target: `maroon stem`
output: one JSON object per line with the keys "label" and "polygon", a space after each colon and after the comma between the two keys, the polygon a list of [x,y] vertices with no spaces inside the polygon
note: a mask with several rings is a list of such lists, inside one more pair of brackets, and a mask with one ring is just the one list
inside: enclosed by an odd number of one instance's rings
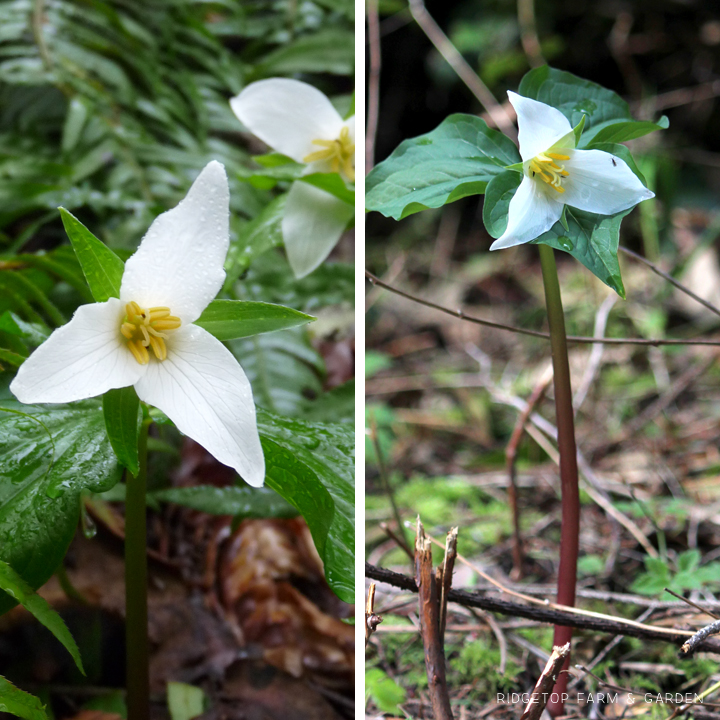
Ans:
{"label": "maroon stem", "polygon": [[[576,444],[575,440],[571,385],[562,302],[553,248],[540,244],[539,248],[551,339],[558,443],[560,458],[561,506],[561,533],[557,599],[558,604],[575,606],[576,579],[579,538],[579,521],[580,511]],[[562,714],[567,688],[568,673],[563,672],[559,676],[547,707],[552,718]],[[553,646],[563,646],[572,640],[572,628],[564,626],[555,626]],[[569,667],[570,659],[569,654],[563,666],[564,671]]]}

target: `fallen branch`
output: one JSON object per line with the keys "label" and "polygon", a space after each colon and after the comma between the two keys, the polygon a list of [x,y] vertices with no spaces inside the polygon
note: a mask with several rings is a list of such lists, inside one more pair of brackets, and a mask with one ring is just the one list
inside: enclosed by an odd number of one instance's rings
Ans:
{"label": "fallen branch", "polygon": [[[531,605],[503,600],[498,598],[464,590],[451,589],[448,593],[448,600],[467,607],[474,607],[515,617],[520,617],[550,624],[566,625],[575,628],[661,641],[676,644],[684,642],[695,634],[691,631],[650,626],[621,618],[613,617],[576,609],[553,609],[548,602],[544,605]],[[366,563],[365,568],[365,577],[411,592],[417,592],[415,580],[411,577]],[[698,646],[707,651],[720,652],[720,641],[707,639]]]}
{"label": "fallen branch", "polygon": [[712,635],[720,633],[720,620],[716,620],[716,621],[704,627],[696,633],[682,645],[679,655],[682,659],[691,657],[698,648],[699,645]]}

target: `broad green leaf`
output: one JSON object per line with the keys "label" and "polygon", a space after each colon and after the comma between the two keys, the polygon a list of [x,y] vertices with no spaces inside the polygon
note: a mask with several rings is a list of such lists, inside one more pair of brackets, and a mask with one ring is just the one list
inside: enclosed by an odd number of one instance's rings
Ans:
{"label": "broad green leaf", "polygon": [[61,642],[73,658],[78,668],[84,676],[85,673],[77,644],[59,614],[48,604],[46,600],[36,593],[10,565],[0,560],[0,589],[25,608]]}
{"label": "broad green leaf", "polygon": [[669,122],[667,116],[662,116],[657,123],[649,121],[637,121],[633,120],[617,122],[610,121],[596,126],[584,134],[581,140],[580,148],[589,148],[601,143],[620,143],[632,140],[661,129],[667,129]]}
{"label": "broad green leaf", "polygon": [[204,328],[219,340],[224,341],[286,329],[314,321],[315,318],[288,307],[260,302],[225,300],[216,300],[211,302],[194,324]]}
{"label": "broad green leaf", "polygon": [[271,414],[261,410],[258,414],[258,425],[266,461],[266,484],[275,490],[299,511],[306,520],[317,549],[323,561],[327,580],[334,592],[345,602],[354,602],[354,529],[355,507],[354,472],[354,432],[351,424],[332,424],[308,423]]}
{"label": "broad green leaf", "polygon": [[350,32],[338,29],[329,28],[310,35],[302,36],[266,55],[256,66],[256,73],[261,76],[268,77],[276,75],[291,75],[295,73],[329,73],[337,75],[353,75],[355,62],[354,51],[354,35]]}
{"label": "broad green leaf", "polygon": [[170,502],[214,515],[231,515],[241,518],[285,518],[297,516],[298,511],[273,490],[268,487],[256,488],[241,486],[218,487],[214,486],[193,486],[169,488],[150,493],[147,497],[164,502]]}
{"label": "broad green leaf", "polygon": [[616,93],[590,81],[578,77],[568,72],[555,69],[548,66],[543,66],[529,71],[522,79],[518,89],[519,94],[555,107],[563,113],[574,127],[581,121],[582,115],[586,115],[586,130],[608,121],[632,121],[628,104]]}
{"label": "broad green leaf", "polygon": [[493,178],[487,186],[483,203],[483,221],[488,232],[493,238],[499,238],[506,229],[508,221],[508,210],[510,202],[522,181],[523,175],[513,171],[506,171]]}
{"label": "broad green leaf", "polygon": [[448,117],[433,132],[402,142],[391,156],[376,166],[366,179],[366,208],[398,220],[416,212],[429,208],[436,208],[469,195],[482,194],[492,178],[504,172],[506,167],[522,160],[513,142],[500,132],[490,129],[484,121],[472,115],[456,114]]}
{"label": "broad green leaf", "polygon": [[[62,560],[74,534],[79,517],[81,493],[85,490],[100,492],[107,490],[118,481],[121,471],[107,436],[101,404],[96,401],[88,401],[67,406],[28,406],[9,399],[0,402],[0,502],[0,559],[11,565],[31,587],[37,588],[47,581]],[[7,611],[14,603],[0,599],[0,614]]]}
{"label": "broad green leaf", "polygon": [[169,713],[172,720],[191,720],[201,715],[206,711],[207,701],[204,691],[200,688],[185,683],[177,682],[169,682],[167,686],[167,700]]}
{"label": "broad green leaf", "polygon": [[299,178],[299,181],[307,183],[327,192],[348,204],[354,207],[355,199],[355,193],[353,189],[349,188],[337,173],[313,173]]}
{"label": "broad green leaf", "polygon": [[122,278],[124,270],[124,263],[115,253],[97,238],[67,210],[61,207],[60,210],[62,221],[94,298],[98,302],[104,302],[111,297],[119,297]]}
{"label": "broad green leaf", "polygon": [[534,244],[544,244],[569,253],[583,264],[598,278],[625,299],[625,291],[621,276],[617,254],[618,250],[620,225],[623,218],[630,212],[632,208],[610,216],[593,214],[568,207],[566,214],[569,231],[565,230],[558,221],[551,229],[532,242]]}
{"label": "broad green leaf", "polygon": [[4,677],[0,676],[0,712],[4,712],[28,720],[49,720],[44,707],[38,698],[26,692],[21,690],[8,681]]}
{"label": "broad green leaf", "polygon": [[109,390],[103,397],[103,412],[107,434],[113,449],[120,463],[136,476],[139,470],[138,447],[139,434],[142,421],[142,412],[140,408],[140,402],[134,388],[130,387]]}

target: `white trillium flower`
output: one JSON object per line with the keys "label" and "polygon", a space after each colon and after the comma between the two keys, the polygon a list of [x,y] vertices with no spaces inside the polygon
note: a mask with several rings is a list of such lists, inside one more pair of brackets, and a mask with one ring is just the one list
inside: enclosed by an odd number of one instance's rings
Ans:
{"label": "white trillium flower", "polygon": [[[306,165],[303,174],[320,173],[339,173],[346,181],[355,182],[355,116],[344,121],[326,96],[314,86],[293,79],[273,78],[252,83],[230,102],[232,110],[247,129],[276,151]],[[282,222],[282,234],[289,262],[296,277],[304,277],[320,265],[336,244],[354,213],[354,208],[327,192],[300,180],[292,185],[288,195]]]}
{"label": "white trillium flower", "polygon": [[509,99],[517,113],[519,133],[519,149],[523,164],[523,179],[509,205],[508,224],[504,234],[491,245],[491,250],[506,248],[532,241],[551,228],[561,218],[564,204],[588,212],[606,215],[615,214],[653,197],[654,193],[647,189],[621,158],[597,149],[577,150],[575,135],[568,119],[557,109],[538,101],[508,91]]}
{"label": "white trillium flower", "polygon": [[185,435],[190,436],[221,462],[235,469],[251,486],[262,486],[265,472],[251,387],[245,374],[232,353],[205,329],[193,324],[220,289],[225,277],[223,265],[229,247],[229,190],[224,166],[214,160],[205,167],[179,205],[156,218],[133,256],[126,261],[119,297],[78,307],[69,323],[59,328],[23,363],[9,388],[22,403],[66,403],[101,395],[111,389],[133,386],[141,400],[163,411]]}

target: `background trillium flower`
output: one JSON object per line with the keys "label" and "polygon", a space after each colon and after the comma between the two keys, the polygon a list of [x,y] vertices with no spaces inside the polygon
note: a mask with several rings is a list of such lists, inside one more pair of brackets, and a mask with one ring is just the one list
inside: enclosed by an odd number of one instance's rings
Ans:
{"label": "background trillium flower", "polygon": [[261,486],[264,480],[264,459],[258,433],[252,391],[246,375],[231,352],[204,329],[193,324],[220,289],[225,277],[223,265],[229,244],[229,190],[224,167],[215,160],[207,165],[178,206],[156,217],[135,254],[126,262],[119,297],[79,307],[69,322],[58,329],[23,363],[9,388],[22,403],[65,403],[100,395],[109,390],[133,385],[140,399],[162,410],[183,433],[195,440],[221,462],[234,468],[250,485]]}
{"label": "background trillium flower", "polygon": [[507,229],[491,246],[491,250],[506,248],[532,241],[551,228],[561,217],[564,205],[602,215],[611,215],[632,207],[641,201],[654,197],[654,193],[645,187],[622,159],[600,150],[576,150],[575,134],[568,120],[558,109],[508,91],[509,98],[518,116],[519,149],[523,164],[523,179],[509,205]]}
{"label": "background trillium flower", "polygon": [[[252,83],[230,102],[232,110],[250,131],[273,149],[307,166],[302,174],[338,172],[346,181],[354,182],[355,128],[354,116],[344,121],[326,96],[313,86],[293,79],[273,78]],[[283,238],[289,262],[296,277],[304,277],[320,265],[336,244],[354,213],[354,208],[330,194],[307,183],[300,181],[292,184],[286,203],[282,225]]]}

